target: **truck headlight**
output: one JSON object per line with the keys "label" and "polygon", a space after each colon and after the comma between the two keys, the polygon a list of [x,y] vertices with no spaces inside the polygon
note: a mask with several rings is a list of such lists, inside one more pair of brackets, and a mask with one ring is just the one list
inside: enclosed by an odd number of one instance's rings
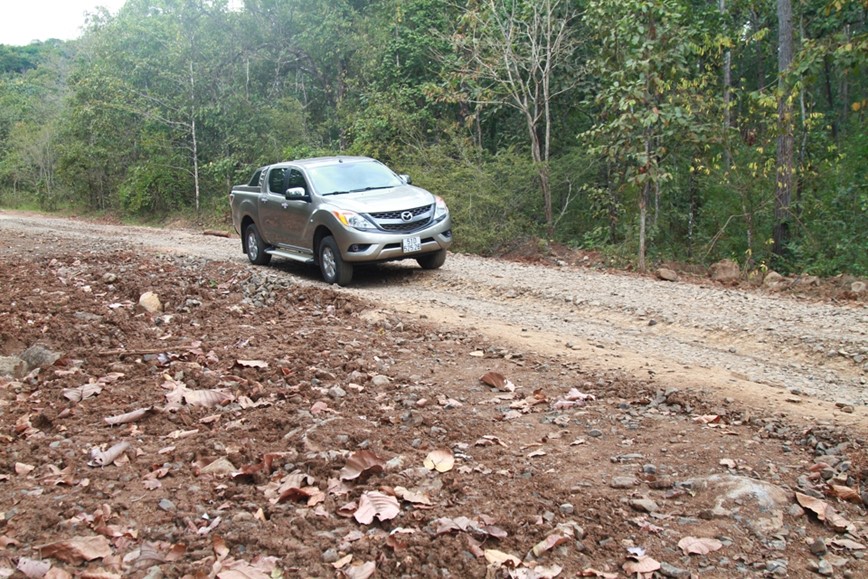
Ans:
{"label": "truck headlight", "polygon": [[347,227],[362,230],[374,230],[378,228],[375,225],[363,216],[355,212],[346,210],[333,210],[332,213],[338,220],[342,224]]}
{"label": "truck headlight", "polygon": [[437,222],[441,221],[449,215],[449,211],[444,200],[440,196],[435,196],[436,201],[433,221]]}

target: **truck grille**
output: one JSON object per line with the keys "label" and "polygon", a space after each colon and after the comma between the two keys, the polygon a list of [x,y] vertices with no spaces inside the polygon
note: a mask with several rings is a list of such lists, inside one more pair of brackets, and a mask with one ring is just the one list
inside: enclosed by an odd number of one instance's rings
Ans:
{"label": "truck grille", "polygon": [[[433,217],[434,205],[427,205],[425,206],[399,211],[382,212],[369,214],[381,229],[392,232],[410,232],[421,228],[427,225]],[[410,220],[404,220],[404,214],[410,214]]]}

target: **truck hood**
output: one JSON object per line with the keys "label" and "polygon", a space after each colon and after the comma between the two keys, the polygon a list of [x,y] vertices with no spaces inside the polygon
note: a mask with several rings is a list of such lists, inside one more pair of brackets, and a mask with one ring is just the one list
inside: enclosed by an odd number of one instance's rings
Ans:
{"label": "truck hood", "polygon": [[409,185],[403,185],[394,188],[373,190],[372,191],[330,196],[324,198],[330,205],[360,213],[371,213],[386,212],[407,209],[433,204],[436,200],[431,193],[423,189]]}

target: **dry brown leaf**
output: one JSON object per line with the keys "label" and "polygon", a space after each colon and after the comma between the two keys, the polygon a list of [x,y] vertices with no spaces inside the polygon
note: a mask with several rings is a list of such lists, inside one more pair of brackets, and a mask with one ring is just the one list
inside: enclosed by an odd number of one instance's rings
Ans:
{"label": "dry brown leaf", "polygon": [[14,467],[17,475],[26,475],[33,471],[37,467],[30,465],[24,463],[16,462]]}
{"label": "dry brown leaf", "polygon": [[341,574],[348,579],[367,579],[375,573],[376,569],[375,562],[370,561],[359,564],[353,565],[341,571]]}
{"label": "dry brown leaf", "polygon": [[339,559],[331,565],[336,569],[340,569],[344,567],[350,563],[353,559],[353,554],[350,553]]}
{"label": "dry brown leaf", "polygon": [[238,359],[240,360],[236,360],[236,365],[244,367],[257,368],[268,368],[268,363],[264,361],[258,360],[242,360]]}
{"label": "dry brown leaf", "polygon": [[102,467],[113,463],[120,458],[125,451],[130,446],[128,442],[123,441],[114,445],[107,450],[103,451],[97,447],[92,448],[90,452],[91,459],[88,463],[89,466],[96,467]]}
{"label": "dry brown leaf", "polygon": [[230,551],[224,539],[218,535],[214,535],[212,538],[212,547],[217,558],[219,560],[225,559],[229,555]]}
{"label": "dry brown leaf", "polygon": [[484,557],[489,564],[501,567],[515,568],[521,565],[521,560],[516,556],[494,549],[486,549],[484,552]]}
{"label": "dry brown leaf", "polygon": [[183,396],[184,400],[188,405],[195,406],[213,407],[222,405],[235,399],[234,395],[223,389],[217,389],[197,390],[185,389]]}
{"label": "dry brown leaf", "polygon": [[451,451],[447,449],[438,449],[430,452],[424,460],[423,464],[427,468],[442,473],[449,471],[454,467],[455,460]]}
{"label": "dry brown leaf", "polygon": [[69,539],[36,547],[43,557],[53,557],[69,563],[76,564],[110,556],[112,552],[110,544],[106,537],[98,535],[83,537],[79,536]]}
{"label": "dry brown leaf", "polygon": [[540,557],[544,553],[564,543],[569,542],[570,538],[560,534],[552,534],[547,537],[535,545],[532,549],[533,552],[536,557]]}
{"label": "dry brown leaf", "polygon": [[483,375],[480,379],[481,382],[503,392],[513,392],[516,388],[512,382],[505,378],[505,376],[498,372],[490,371]]}
{"label": "dry brown leaf", "polygon": [[475,446],[487,446],[497,444],[505,448],[509,446],[498,437],[493,435],[484,435],[475,442]]}
{"label": "dry brown leaf", "polygon": [[29,578],[36,579],[40,579],[46,575],[52,566],[50,561],[32,559],[25,557],[20,557],[16,569]]}
{"label": "dry brown leaf", "polygon": [[719,540],[711,538],[699,538],[688,536],[683,538],[679,541],[678,546],[686,555],[695,554],[704,555],[722,548],[723,544]]}
{"label": "dry brown leaf", "polygon": [[660,569],[661,565],[658,561],[648,556],[642,556],[635,560],[626,561],[621,568],[629,575],[641,575],[650,574]]}
{"label": "dry brown leaf", "polygon": [[216,574],[217,579],[272,579],[279,570],[277,565],[279,561],[276,557],[266,557],[258,556],[250,562],[228,558],[222,561],[218,561],[218,565],[220,569]]}
{"label": "dry brown leaf", "polygon": [[563,568],[556,564],[549,566],[545,566],[533,561],[525,563],[525,566],[509,571],[508,574],[511,579],[553,579],[557,577],[563,572]]}
{"label": "dry brown leaf", "polygon": [[702,424],[709,424],[716,423],[720,421],[720,415],[712,415],[703,415],[694,417],[693,420],[694,422]]}
{"label": "dry brown leaf", "polygon": [[583,393],[576,388],[571,388],[569,392],[564,396],[565,400],[570,401],[580,401],[595,400],[595,395]]}
{"label": "dry brown leaf", "polygon": [[64,397],[75,403],[85,400],[102,392],[102,384],[92,382],[76,388],[72,388],[64,389],[63,392]]}
{"label": "dry brown leaf", "polygon": [[612,573],[600,571],[593,568],[587,568],[579,572],[579,576],[584,577],[596,577],[606,579],[618,579],[618,573]]}
{"label": "dry brown leaf", "polygon": [[373,452],[368,450],[363,450],[352,453],[341,471],[340,476],[340,480],[351,480],[360,479],[360,481],[366,480],[371,474],[379,474],[384,471],[385,461]]}
{"label": "dry brown leaf", "polygon": [[396,498],[378,491],[369,491],[362,494],[359,500],[358,508],[354,514],[354,518],[361,524],[370,524],[375,516],[381,521],[389,520],[397,517],[400,512],[400,505]]}
{"label": "dry brown leaf", "polygon": [[857,490],[847,486],[831,484],[830,486],[831,494],[839,499],[860,504],[863,502],[860,494]]}
{"label": "dry brown leaf", "polygon": [[103,418],[106,423],[113,426],[115,425],[129,423],[138,420],[152,411],[153,407],[146,407],[116,416]]}
{"label": "dry brown leaf", "polygon": [[424,493],[413,491],[401,486],[394,487],[394,489],[396,496],[401,499],[416,505],[432,505],[430,498],[426,495]]}
{"label": "dry brown leaf", "polygon": [[813,512],[821,522],[824,522],[836,531],[841,532],[845,531],[851,523],[846,519],[825,501],[800,493],[796,493],[796,499],[801,506]]}

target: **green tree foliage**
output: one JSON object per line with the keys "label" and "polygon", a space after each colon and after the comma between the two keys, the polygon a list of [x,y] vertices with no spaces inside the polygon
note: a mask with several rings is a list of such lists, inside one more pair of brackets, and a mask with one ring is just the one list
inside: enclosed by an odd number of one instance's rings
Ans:
{"label": "green tree foliage", "polygon": [[[866,167],[868,163],[865,117],[868,100],[866,8],[863,0],[807,0],[793,4],[793,61],[778,75],[779,20],[775,4],[758,0],[545,0],[457,0],[128,0],[118,14],[96,11],[81,38],[71,42],[52,41],[20,47],[0,46],[0,203],[50,208],[63,205],[148,218],[183,211],[212,211],[225,220],[227,191],[257,166],[285,158],[340,153],[373,155],[447,198],[453,212],[458,248],[487,253],[507,252],[516,242],[533,243],[537,236],[629,256],[641,269],[647,260],[684,259],[706,263],[728,256],[750,268],[771,265],[785,271],[868,274]],[[778,249],[770,242],[781,219],[775,215],[780,103],[786,105],[792,133],[792,180],[786,213],[788,233]]]}

